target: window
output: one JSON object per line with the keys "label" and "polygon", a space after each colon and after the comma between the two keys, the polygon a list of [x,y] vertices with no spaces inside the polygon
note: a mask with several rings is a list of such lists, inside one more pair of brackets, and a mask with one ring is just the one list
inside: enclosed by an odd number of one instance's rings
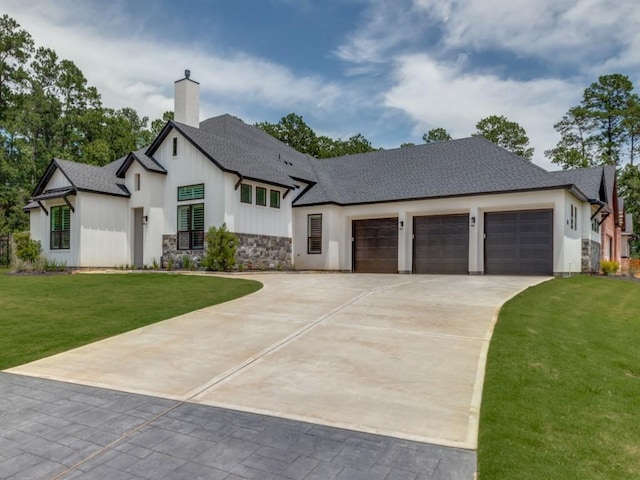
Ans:
{"label": "window", "polygon": [[252,186],[247,184],[241,184],[241,202],[251,204],[252,202]]}
{"label": "window", "polygon": [[599,216],[597,216],[592,219],[592,231],[596,233],[599,233],[600,231],[600,221]]}
{"label": "window", "polygon": [[195,184],[197,185],[182,186],[178,188],[178,201],[183,201],[200,199],[204,199],[204,184]]}
{"label": "window", "polygon": [[141,174],[138,173],[134,174],[134,189],[135,191],[139,191],[140,189],[140,175]]}
{"label": "window", "polygon": [[50,215],[51,228],[50,229],[50,250],[70,249],[70,207],[65,205],[66,206],[55,206],[51,208]]}
{"label": "window", "polygon": [[204,248],[204,204],[194,204],[192,205],[184,205],[178,206],[177,214],[178,214],[177,224],[178,236],[178,250],[192,250]]}
{"label": "window", "polygon": [[275,208],[280,208],[280,191],[276,190],[270,190],[270,207]]}
{"label": "window", "polygon": [[266,188],[260,187],[256,187],[256,205],[262,206],[266,206],[267,204],[267,198],[266,192],[267,192]]}
{"label": "window", "polygon": [[174,157],[177,156],[178,150],[178,146],[177,137],[173,137],[172,142],[172,154]]}
{"label": "window", "polygon": [[577,230],[577,207],[575,207],[572,203],[570,206],[570,213],[571,211],[570,218],[570,229],[573,230]]}
{"label": "window", "polygon": [[322,254],[322,214],[309,214],[308,217],[308,254]]}

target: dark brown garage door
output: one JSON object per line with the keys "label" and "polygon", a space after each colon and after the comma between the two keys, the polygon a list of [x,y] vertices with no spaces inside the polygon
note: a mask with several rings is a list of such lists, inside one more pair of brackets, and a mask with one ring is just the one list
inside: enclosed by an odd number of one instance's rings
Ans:
{"label": "dark brown garage door", "polygon": [[385,218],[382,219],[353,220],[353,228],[354,248],[353,252],[354,264],[354,271],[358,273],[398,273],[398,218]]}
{"label": "dark brown garage door", "polygon": [[529,211],[485,213],[485,273],[490,274],[517,274],[548,275],[553,273],[553,210],[533,210]]}
{"label": "dark brown garage door", "polygon": [[469,236],[469,215],[446,215],[414,217],[413,273],[430,274],[468,274]]}

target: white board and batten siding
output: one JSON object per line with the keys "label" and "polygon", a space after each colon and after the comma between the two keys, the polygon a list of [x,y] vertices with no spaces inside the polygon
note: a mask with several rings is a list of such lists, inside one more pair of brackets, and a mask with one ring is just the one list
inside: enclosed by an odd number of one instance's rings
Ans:
{"label": "white board and batten siding", "polygon": [[80,224],[79,233],[79,243],[75,243],[72,235],[71,250],[79,249],[79,261],[76,265],[91,267],[115,267],[131,263],[131,250],[128,233],[128,229],[131,213],[128,202],[128,198],[99,194],[81,192],[77,195],[76,208],[76,214],[71,216],[72,233],[75,225]]}
{"label": "white board and batten siding", "polygon": [[[167,136],[159,147],[154,156],[168,172],[164,182],[164,201],[163,206],[165,218],[164,225],[164,234],[177,234],[177,206],[201,203],[205,203],[205,230],[212,226],[220,226],[224,220],[225,182],[223,172],[178,132],[173,129]],[[177,201],[178,187],[186,186],[204,183],[204,200]],[[177,138],[177,155],[173,156],[173,138]]]}
{"label": "white board and batten siding", "polygon": [[[252,186],[252,200],[250,204],[241,202],[241,188],[235,189],[238,180],[237,176],[225,173],[225,202],[224,221],[229,231],[237,233],[283,237],[292,238],[292,212],[291,203],[295,192],[291,192],[284,198],[286,192],[285,188],[270,185],[248,180],[241,182]],[[266,188],[266,206],[256,205],[256,187]],[[272,189],[280,192],[280,208],[271,207],[270,198]]]}

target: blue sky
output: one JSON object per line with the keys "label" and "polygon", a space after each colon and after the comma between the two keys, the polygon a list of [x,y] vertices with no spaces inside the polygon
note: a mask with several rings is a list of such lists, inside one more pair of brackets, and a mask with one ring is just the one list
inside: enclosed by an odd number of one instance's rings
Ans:
{"label": "blue sky", "polygon": [[579,102],[584,88],[603,74],[623,73],[640,86],[640,14],[636,0],[231,0],[138,1],[134,0],[3,0],[0,13],[8,13],[32,34],[37,45],[54,48],[61,58],[73,60],[102,95],[104,105],[115,108],[130,106],[152,119],[173,108],[173,81],[179,79],[187,67],[201,86],[201,118],[228,112],[250,123],[258,121],[276,122],[290,112],[298,113],[317,133],[344,138],[362,132],[376,147],[393,148],[404,142],[420,143],[423,133],[434,127],[446,127],[455,138],[470,136],[478,120],[491,114],[504,115],[524,126],[535,149],[534,162],[553,169],[542,153],[559,139],[552,127],[571,106]]}

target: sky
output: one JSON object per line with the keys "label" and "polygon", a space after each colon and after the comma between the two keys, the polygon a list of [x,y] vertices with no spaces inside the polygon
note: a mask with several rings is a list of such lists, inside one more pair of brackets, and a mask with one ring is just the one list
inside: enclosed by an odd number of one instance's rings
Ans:
{"label": "sky", "polygon": [[264,121],[275,123],[290,112],[297,113],[316,133],[344,139],[361,132],[375,147],[395,148],[406,142],[422,143],[422,134],[433,128],[445,127],[455,139],[471,136],[479,119],[492,115],[503,115],[524,127],[535,150],[534,162],[547,169],[559,169],[544,158],[544,151],[555,146],[559,138],[553,126],[571,106],[579,104],[584,89],[603,75],[620,72],[640,86],[640,9],[633,0],[181,0],[1,0],[0,14],[8,14],[33,36],[36,45],[54,49],[60,58],[72,60],[101,94],[104,106],[113,108],[132,107],[152,120],[173,109],[173,84],[188,68],[201,90],[201,119],[229,112],[249,123]]}

